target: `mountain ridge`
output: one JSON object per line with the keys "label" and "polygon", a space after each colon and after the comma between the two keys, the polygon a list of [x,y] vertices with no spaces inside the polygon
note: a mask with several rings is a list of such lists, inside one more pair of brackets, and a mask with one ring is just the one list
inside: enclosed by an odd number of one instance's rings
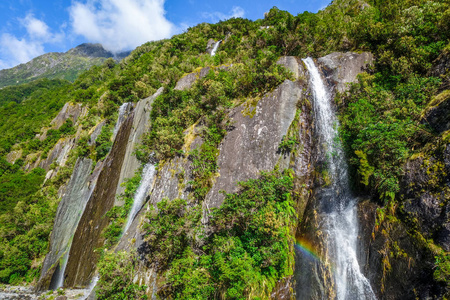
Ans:
{"label": "mountain ridge", "polygon": [[34,58],[30,61],[8,69],[0,70],[0,88],[7,86],[27,83],[41,78],[56,79],[64,79],[72,82],[83,72],[93,66],[102,64],[106,59],[111,58],[118,61],[127,56],[131,52],[114,53],[105,49],[101,44],[83,43],[65,52],[50,52]]}

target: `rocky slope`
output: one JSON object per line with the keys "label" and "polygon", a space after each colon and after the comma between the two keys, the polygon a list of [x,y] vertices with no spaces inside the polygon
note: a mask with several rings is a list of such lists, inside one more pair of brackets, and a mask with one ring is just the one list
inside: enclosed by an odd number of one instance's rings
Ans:
{"label": "rocky slope", "polygon": [[119,60],[127,56],[129,52],[120,53],[116,55],[106,50],[99,44],[82,44],[64,53],[48,53],[35,58],[29,62],[17,66],[9,69],[0,70],[0,88],[5,86],[23,84],[40,78],[57,79],[63,79],[73,81],[84,71],[95,65],[100,65],[108,58],[113,58]]}

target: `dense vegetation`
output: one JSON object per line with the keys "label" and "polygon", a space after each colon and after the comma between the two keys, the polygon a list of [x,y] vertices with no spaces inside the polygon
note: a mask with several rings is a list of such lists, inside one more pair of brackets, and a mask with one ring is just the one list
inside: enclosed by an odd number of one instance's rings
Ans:
{"label": "dense vegetation", "polygon": [[[158,293],[161,298],[180,299],[211,299],[219,297],[229,299],[268,298],[279,279],[292,274],[293,256],[293,230],[297,221],[292,190],[293,186],[290,174],[282,174],[276,172],[262,173],[260,178],[240,183],[240,191],[233,194],[226,194],[223,205],[212,212],[210,218],[211,232],[205,234],[200,223],[202,214],[201,205],[188,205],[184,199],[164,199],[147,213],[144,229],[146,233],[146,250],[148,261],[165,277],[165,283]],[[102,299],[114,299],[114,294],[128,291],[138,291],[142,289],[131,282],[127,266],[133,265],[134,255],[122,260],[125,254],[120,253],[107,255],[100,264],[100,273],[106,275],[105,279],[99,282]],[[115,282],[114,289],[110,284]]]}
{"label": "dense vegetation", "polygon": [[[91,157],[95,162],[104,159],[111,147],[111,131],[117,116],[117,109],[123,102],[133,102],[151,95],[163,85],[164,93],[154,101],[151,115],[152,125],[136,155],[146,164],[150,159],[161,164],[175,156],[186,157],[193,162],[192,201],[168,199],[160,203],[147,217],[146,229],[148,247],[153,250],[147,258],[164,276],[166,283],[159,293],[162,297],[208,299],[219,295],[226,298],[267,297],[278,279],[290,274],[292,264],[291,229],[295,220],[292,209],[291,180],[287,175],[263,173],[259,179],[241,184],[240,193],[227,195],[223,206],[212,214],[210,221],[213,231],[207,234],[200,231],[201,202],[211,187],[217,168],[218,146],[226,134],[228,124],[227,113],[229,109],[244,102],[253,103],[290,76],[286,70],[274,63],[282,55],[319,57],[334,51],[372,51],[377,61],[369,73],[362,74],[349,92],[337,97],[341,126],[341,134],[351,165],[356,190],[371,193],[380,204],[394,206],[402,201],[400,184],[406,161],[437,140],[445,139],[422,122],[423,112],[448,85],[449,75],[432,72],[440,56],[450,52],[450,9],[446,0],[359,1],[339,0],[317,14],[305,12],[295,16],[273,7],[265,18],[254,22],[243,19],[232,19],[214,24],[200,24],[173,38],[144,44],[119,63],[109,59],[79,76],[74,82],[44,80],[0,90],[0,155],[5,156],[12,150],[23,150],[22,157],[13,166],[2,159],[0,166],[0,242],[0,282],[15,283],[25,280],[32,281],[39,273],[38,263],[45,253],[58,199],[57,189],[68,179],[77,156]],[[100,299],[123,293],[140,297],[143,288],[130,283],[129,279],[134,277],[135,255],[105,253],[100,268]],[[74,137],[77,130],[81,132],[67,165],[57,177],[44,183],[44,172],[41,168],[25,173],[20,167],[29,161],[27,154],[34,153],[43,158],[61,137]],[[126,184],[123,207],[115,207],[108,215],[112,224],[104,233],[110,247],[119,237],[139,181],[137,175]],[[46,140],[34,139],[67,102],[78,102],[90,108],[88,114],[77,124],[67,123],[60,128],[48,128]],[[209,73],[186,91],[174,90],[175,84],[182,76],[210,66]],[[194,124],[198,125],[203,144],[195,149],[185,149],[185,131]],[[444,281],[450,277],[448,255],[439,254],[436,261],[436,279]],[[209,38],[224,41],[215,57],[204,52]],[[89,145],[89,132],[102,121],[106,123],[95,143]],[[289,136],[282,141],[279,151],[290,152],[297,141]]]}

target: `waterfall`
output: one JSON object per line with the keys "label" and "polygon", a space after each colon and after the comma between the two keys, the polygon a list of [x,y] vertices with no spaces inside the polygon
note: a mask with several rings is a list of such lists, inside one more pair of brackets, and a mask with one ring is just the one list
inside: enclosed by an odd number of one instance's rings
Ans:
{"label": "waterfall", "polygon": [[118,132],[119,129],[125,118],[127,111],[128,113],[129,106],[132,104],[127,102],[122,104],[119,109],[119,113],[117,121],[115,125],[113,133],[113,137],[115,137]]}
{"label": "waterfall", "polygon": [[156,172],[155,166],[151,163],[147,163],[144,167],[140,184],[135,194],[134,198],[133,205],[128,216],[127,223],[123,232],[126,233],[137,214],[145,203],[145,199],[152,185],[154,176]]}
{"label": "waterfall", "polygon": [[368,280],[361,272],[357,259],[357,239],[358,233],[357,202],[350,190],[344,153],[339,141],[337,129],[339,125],[337,118],[331,103],[331,98],[312,59],[308,58],[303,60],[310,74],[310,84],[314,99],[313,103],[319,143],[319,156],[325,161],[325,165],[328,172],[329,184],[318,191],[318,207],[317,211],[322,221],[326,250],[333,269],[333,278],[336,289],[336,299],[341,300],[375,300],[376,298]]}
{"label": "waterfall", "polygon": [[71,247],[72,241],[70,241],[70,243],[68,245],[67,250],[64,254],[62,258],[60,260],[62,259],[62,264],[60,263],[59,272],[56,276],[55,281],[56,279],[56,287],[55,285],[54,289],[62,288],[64,284],[64,275],[68,260],[69,256],[69,252]]}
{"label": "waterfall", "polygon": [[211,52],[211,56],[215,56],[217,50],[219,46],[222,41],[223,40],[219,40],[219,41],[215,43],[213,48]]}
{"label": "waterfall", "polygon": [[[85,300],[89,299],[97,284],[99,279],[99,275],[96,275],[92,280],[86,292],[85,292],[83,300]],[[96,297],[91,297],[94,298]]]}

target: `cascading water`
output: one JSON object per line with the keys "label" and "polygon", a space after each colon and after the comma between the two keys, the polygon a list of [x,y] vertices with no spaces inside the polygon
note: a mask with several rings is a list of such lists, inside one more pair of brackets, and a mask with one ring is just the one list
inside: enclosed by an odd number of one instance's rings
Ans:
{"label": "cascading water", "polygon": [[149,163],[144,166],[141,182],[135,194],[133,204],[128,217],[127,223],[123,232],[126,233],[137,214],[144,204],[146,195],[147,195],[152,185],[153,180],[156,170],[154,164]]}
{"label": "cascading water", "polygon": [[322,221],[322,230],[325,234],[324,241],[327,248],[325,252],[328,253],[328,259],[331,263],[333,272],[333,278],[336,290],[336,299],[343,300],[375,300],[376,298],[368,280],[361,273],[356,254],[357,247],[358,225],[356,199],[352,196],[349,186],[346,163],[343,151],[339,142],[337,129],[339,124],[331,104],[331,98],[312,59],[308,58],[303,60],[309,72],[310,78],[310,83],[314,99],[314,110],[317,127],[317,134],[319,141],[319,157],[325,160],[330,184],[318,191],[318,206],[317,211]]}
{"label": "cascading water", "polygon": [[115,137],[117,134],[119,129],[123,122],[125,118],[125,116],[130,107],[131,103],[124,103],[120,106],[119,111],[118,119],[115,125],[113,133],[113,137]]}
{"label": "cascading water", "polygon": [[215,43],[213,48],[211,52],[211,56],[215,56],[216,53],[219,46],[222,41],[223,40],[219,40],[219,41]]}

